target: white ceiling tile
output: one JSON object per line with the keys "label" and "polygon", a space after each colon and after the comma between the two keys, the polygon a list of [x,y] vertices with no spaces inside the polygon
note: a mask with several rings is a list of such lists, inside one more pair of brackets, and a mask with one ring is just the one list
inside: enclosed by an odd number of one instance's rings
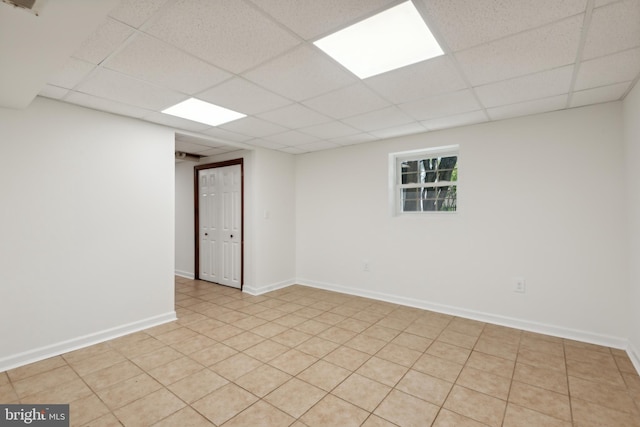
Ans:
{"label": "white ceiling tile", "polygon": [[302,101],[340,88],[356,82],[356,77],[342,68],[317,49],[304,45],[245,74],[246,78],[266,88],[296,101]]}
{"label": "white ceiling tile", "polygon": [[631,84],[631,82],[624,82],[622,83],[574,92],[571,99],[571,107],[576,107],[599,103],[614,101],[619,100],[624,95]]}
{"label": "white ceiling tile", "polygon": [[206,146],[183,141],[176,139],[175,142],[175,150],[189,153],[194,154],[198,154],[211,149],[211,147]]}
{"label": "white ceiling tile", "polygon": [[312,126],[299,129],[302,132],[323,139],[330,139],[360,133],[360,131],[341,122],[337,121],[334,121]]}
{"label": "white ceiling tile", "polygon": [[119,102],[90,95],[78,92],[70,92],[64,99],[63,101],[97,110],[104,111],[130,117],[139,118],[149,114],[149,110],[125,104]]}
{"label": "white ceiling tile", "polygon": [[277,150],[278,149],[284,148],[287,146],[286,145],[271,141],[270,141],[263,139],[256,138],[251,140],[247,142],[247,144],[252,146],[264,148]]}
{"label": "white ceiling tile", "polygon": [[580,90],[634,80],[640,71],[640,48],[636,48],[608,56],[581,62],[575,86],[575,90]]}
{"label": "white ceiling tile", "polygon": [[583,20],[583,16],[575,16],[545,27],[522,33],[479,46],[456,54],[457,58],[469,81],[475,86],[555,68],[573,63],[575,59]]}
{"label": "white ceiling tile", "polygon": [[566,107],[568,94],[558,96],[515,104],[488,109],[487,112],[492,120],[498,120],[541,113],[553,111],[562,109]]}
{"label": "white ceiling tile", "polygon": [[82,83],[77,89],[78,91],[145,109],[159,111],[186,99],[186,96],[169,90],[161,88],[119,73],[105,69],[98,69],[91,77]]}
{"label": "white ceiling tile", "polygon": [[339,148],[340,145],[332,142],[326,141],[319,141],[311,143],[295,146],[305,152],[310,152],[323,150],[328,149]]}
{"label": "white ceiling tile", "polygon": [[427,130],[424,126],[417,122],[413,122],[405,125],[397,126],[369,132],[373,135],[379,138],[389,138],[407,135],[427,132]]}
{"label": "white ceiling tile", "polygon": [[257,115],[258,117],[280,125],[292,128],[299,128],[327,122],[331,121],[331,118],[327,117],[300,104],[295,103],[281,108]]}
{"label": "white ceiling tile", "polygon": [[198,94],[197,98],[249,115],[256,114],[278,108],[293,103],[289,100],[239,77],[234,77],[212,88]]}
{"label": "white ceiling tile", "polygon": [[613,2],[620,1],[618,0],[595,0],[594,3],[594,8],[600,7],[608,4]]}
{"label": "white ceiling tile", "polygon": [[585,11],[587,0],[472,0],[419,0],[424,6],[431,25],[438,29],[451,49],[455,51],[464,49],[547,24]]}
{"label": "white ceiling tile", "polygon": [[32,13],[11,4],[24,4],[25,2],[0,1],[0,107],[23,109],[28,107],[51,76],[57,72],[76,49],[105,21],[108,11],[117,5],[117,0],[87,1],[75,0],[65,1],[37,1]]}
{"label": "white ceiling tile", "polygon": [[[260,146],[295,154],[414,133],[566,108],[618,100],[640,76],[640,0],[412,0],[448,50],[446,55],[366,79],[360,80],[309,42],[404,0],[122,0],[97,31],[78,49],[79,39],[68,50],[77,52],[68,63],[59,65],[60,72],[44,74],[34,93],[119,115],[150,119],[177,129],[190,129],[184,143],[207,148],[211,155],[227,150],[249,149]],[[249,115],[246,118],[215,127],[159,114],[160,110],[185,99],[190,95]],[[45,57],[52,46],[36,37],[33,53]],[[584,26],[586,4],[594,6],[590,29]],[[196,135],[210,139],[200,143]]]}
{"label": "white ceiling tile", "polygon": [[378,138],[368,133],[359,133],[361,134],[352,135],[330,139],[330,141],[343,146],[353,145],[367,142],[371,142],[377,140]]}
{"label": "white ceiling tile", "polygon": [[284,152],[295,155],[298,154],[302,154],[306,152],[306,151],[296,147],[287,147],[277,150],[283,152]]}
{"label": "white ceiling tile", "polygon": [[95,68],[95,65],[88,62],[73,58],[69,58],[62,69],[60,70],[48,80],[48,83],[53,85],[70,89],[74,88],[85,77]]}
{"label": "white ceiling tile", "polygon": [[219,127],[230,131],[239,133],[257,138],[261,138],[267,136],[285,132],[289,129],[261,119],[253,117],[245,117],[219,126]]}
{"label": "white ceiling tile", "polygon": [[230,78],[230,74],[201,60],[159,40],[140,33],[124,49],[106,61],[104,66],[134,77],[189,94],[194,94]]}
{"label": "white ceiling tile", "polygon": [[356,22],[387,8],[398,1],[396,0],[325,0],[321,1],[313,0],[250,0],[256,5],[291,29],[303,38],[308,40],[337,30],[344,26]]}
{"label": "white ceiling tile", "polygon": [[640,46],[640,1],[636,0],[624,0],[594,10],[587,35],[583,52],[583,59],[589,59],[619,51],[635,47]]}
{"label": "white ceiling tile", "polygon": [[308,100],[302,103],[322,113],[334,118],[339,119],[345,118],[390,106],[390,103],[381,98],[381,97],[361,83],[356,84],[345,87]]}
{"label": "white ceiling tile", "polygon": [[188,134],[184,134],[176,132],[175,137],[176,141],[180,141],[200,145],[204,145],[210,148],[224,146],[224,144],[212,140],[207,138],[192,135]]}
{"label": "white ceiling tile", "polygon": [[467,86],[447,55],[435,58],[389,72],[366,79],[365,84],[392,102],[397,103],[409,102],[417,99],[462,89]]}
{"label": "white ceiling tile", "polygon": [[138,28],[143,24],[167,2],[167,0],[121,0],[121,3],[109,13],[110,16],[133,27]]}
{"label": "white ceiling tile", "polygon": [[158,112],[154,112],[142,118],[144,120],[168,126],[174,128],[182,129],[190,131],[197,132],[203,131],[211,127],[210,125],[204,124],[174,116]]}
{"label": "white ceiling tile", "polygon": [[488,121],[487,115],[482,111],[474,111],[472,112],[455,115],[424,121],[422,123],[428,130],[437,130],[480,123]]}
{"label": "white ceiling tile", "polygon": [[262,139],[288,146],[294,146],[317,141],[319,140],[319,138],[312,136],[293,130],[282,133],[265,137]]}
{"label": "white ceiling tile", "polygon": [[176,141],[180,141],[193,144],[206,146],[208,148],[213,148],[218,147],[225,146],[225,144],[212,140],[208,138],[203,138],[203,137],[184,134],[176,132],[175,137]]}
{"label": "white ceiling tile", "polygon": [[118,21],[108,18],[81,46],[72,56],[94,64],[99,64],[111,54],[122,43],[135,31],[130,27]]}
{"label": "white ceiling tile", "polygon": [[213,127],[203,132],[204,134],[209,135],[222,141],[245,142],[253,138],[247,135],[242,134],[217,127]]}
{"label": "white ceiling tile", "polygon": [[573,66],[569,66],[560,68],[481,86],[474,88],[475,91],[484,107],[493,107],[527,101],[540,98],[545,98],[570,92],[569,91],[573,72]]}
{"label": "white ceiling tile", "polygon": [[55,86],[47,84],[42,88],[38,94],[40,96],[55,99],[61,99],[69,93],[68,89]]}
{"label": "white ceiling tile", "polygon": [[470,90],[463,90],[461,91],[453,92],[402,104],[399,107],[411,116],[420,121],[432,119],[449,115],[454,115],[477,110],[481,108],[476,99]]}
{"label": "white ceiling tile", "polygon": [[391,106],[383,109],[348,118],[343,120],[346,123],[360,130],[368,132],[406,124],[413,122],[414,120],[404,112],[395,106]]}
{"label": "white ceiling tile", "polygon": [[147,32],[226,70],[236,73],[240,73],[284,52],[299,44],[300,40],[266,17],[260,12],[241,1],[182,0],[178,0],[148,28]]}

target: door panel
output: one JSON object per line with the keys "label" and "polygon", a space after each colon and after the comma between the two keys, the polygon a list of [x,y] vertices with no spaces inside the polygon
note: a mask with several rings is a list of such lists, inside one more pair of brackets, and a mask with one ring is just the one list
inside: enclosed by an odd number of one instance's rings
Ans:
{"label": "door panel", "polygon": [[199,222],[200,228],[199,232],[200,248],[200,279],[211,281],[216,281],[218,276],[217,260],[218,252],[216,248],[218,242],[216,200],[218,193],[216,175],[212,170],[199,170],[200,180],[199,178],[200,186]]}
{"label": "door panel", "polygon": [[242,172],[240,164],[216,168],[199,170],[199,229],[200,253],[199,262],[201,279],[239,288],[241,287],[242,249],[242,214],[241,210],[242,202]]}

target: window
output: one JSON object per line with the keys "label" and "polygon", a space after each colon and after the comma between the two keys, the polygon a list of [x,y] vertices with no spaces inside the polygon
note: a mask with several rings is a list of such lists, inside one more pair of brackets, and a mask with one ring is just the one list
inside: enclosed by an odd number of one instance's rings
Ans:
{"label": "window", "polygon": [[455,212],[457,208],[458,162],[458,146],[453,146],[443,147],[418,151],[392,154],[394,171],[393,176],[394,183],[393,187],[395,210],[395,214],[415,212]]}

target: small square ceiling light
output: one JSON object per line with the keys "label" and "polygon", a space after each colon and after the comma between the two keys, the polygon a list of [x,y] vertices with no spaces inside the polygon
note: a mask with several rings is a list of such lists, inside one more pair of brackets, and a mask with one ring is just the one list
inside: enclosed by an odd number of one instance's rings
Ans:
{"label": "small square ceiling light", "polygon": [[243,114],[203,101],[194,98],[190,98],[186,100],[168,108],[162,111],[163,113],[194,121],[206,124],[213,126],[217,126],[247,116]]}
{"label": "small square ceiling light", "polygon": [[362,79],[386,72],[438,56],[443,55],[443,51],[411,1],[407,1],[314,42],[315,45]]}

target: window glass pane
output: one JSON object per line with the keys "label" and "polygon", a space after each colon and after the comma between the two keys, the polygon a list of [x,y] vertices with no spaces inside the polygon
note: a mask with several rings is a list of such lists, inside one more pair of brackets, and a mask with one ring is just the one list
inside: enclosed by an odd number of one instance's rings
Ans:
{"label": "window glass pane", "polygon": [[444,157],[440,158],[439,167],[439,169],[454,169],[457,163],[457,156],[451,156],[447,157]]}
{"label": "window glass pane", "polygon": [[402,176],[402,184],[418,183],[418,173],[416,172],[412,172],[410,173],[403,173]]}
{"label": "window glass pane", "polygon": [[455,185],[454,186],[438,187],[424,187],[420,189],[420,205],[422,211],[456,211],[457,193],[457,189]]}
{"label": "window glass pane", "polygon": [[438,189],[437,187],[425,187],[421,189],[421,203],[423,211],[433,211],[437,210],[437,206],[436,202]]}
{"label": "window glass pane", "polygon": [[[438,169],[438,181],[453,181],[453,172],[456,167],[457,163],[457,156],[452,156],[448,157],[442,157],[439,162]],[[456,181],[457,179],[457,172],[456,174]]]}
{"label": "window glass pane", "polygon": [[435,182],[437,175],[436,171],[437,167],[437,159],[425,159],[420,161],[420,166],[421,178],[420,182]]}
{"label": "window glass pane", "polygon": [[403,207],[402,210],[406,212],[412,212],[419,211],[420,188],[411,188],[407,189],[402,189],[402,198],[401,202]]}
{"label": "window glass pane", "polygon": [[401,171],[402,181],[401,179],[402,184],[414,183],[418,183],[418,161],[406,161],[401,163]]}
{"label": "window glass pane", "polygon": [[457,186],[453,185],[453,186],[444,187],[440,187],[440,196],[438,202],[438,211],[456,211],[457,205]]}

